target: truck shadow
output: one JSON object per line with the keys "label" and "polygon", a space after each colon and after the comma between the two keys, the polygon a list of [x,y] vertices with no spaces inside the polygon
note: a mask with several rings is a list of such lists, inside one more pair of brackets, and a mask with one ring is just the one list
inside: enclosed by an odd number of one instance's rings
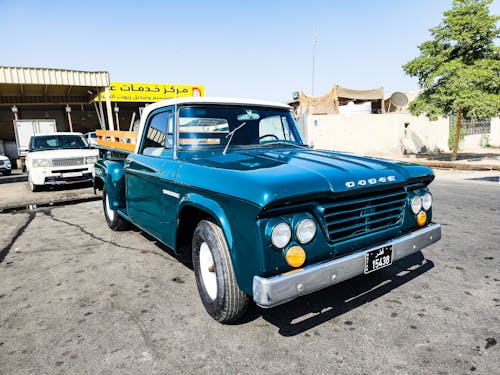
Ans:
{"label": "truck shadow", "polygon": [[254,305],[249,310],[243,320],[248,322],[261,317],[276,326],[282,336],[295,336],[333,319],[345,313],[377,299],[428,271],[434,267],[434,262],[425,259],[420,251],[395,263],[386,269],[367,275],[362,275],[306,296],[304,296],[280,306],[267,310]]}
{"label": "truck shadow", "polygon": [[[376,272],[366,275],[361,275],[308,295],[299,298],[271,309],[263,309],[252,303],[243,318],[233,324],[237,325],[249,323],[261,317],[278,328],[281,335],[287,337],[295,336],[342,315],[347,312],[380,298],[393,290],[425,273],[434,268],[434,263],[430,260],[425,259],[420,251],[394,263],[390,266]],[[189,257],[177,254],[171,249],[138,228],[134,227],[135,230],[151,241],[166,254],[176,259],[184,266],[192,271],[193,267]]]}

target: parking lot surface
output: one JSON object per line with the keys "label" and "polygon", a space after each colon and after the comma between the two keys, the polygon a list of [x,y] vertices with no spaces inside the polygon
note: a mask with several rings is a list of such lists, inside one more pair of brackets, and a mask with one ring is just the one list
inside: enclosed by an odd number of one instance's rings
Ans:
{"label": "parking lot surface", "polygon": [[463,374],[467,373],[496,374],[500,366],[500,218],[500,185],[492,174],[437,171],[437,180],[430,186],[434,196],[434,220],[443,225],[443,239],[421,253],[373,274],[362,276],[269,310],[252,307],[240,324],[222,325],[212,320],[204,310],[198,296],[193,271],[174,257],[171,252],[138,230],[115,233],[106,227],[100,201],[95,201],[0,215],[0,374],[104,374],[115,373],[138,374],[214,374],[294,373],[301,374]]}

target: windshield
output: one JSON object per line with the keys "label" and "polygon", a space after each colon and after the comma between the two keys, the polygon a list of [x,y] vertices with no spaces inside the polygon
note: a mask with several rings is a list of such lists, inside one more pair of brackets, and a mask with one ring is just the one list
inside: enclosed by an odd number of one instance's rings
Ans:
{"label": "windshield", "polygon": [[228,106],[190,106],[181,108],[179,112],[179,146],[184,147],[210,147],[223,148],[230,143],[230,147],[263,145],[277,143],[301,144],[302,142],[298,133],[291,113],[285,109],[260,107]]}
{"label": "windshield", "polygon": [[83,137],[77,134],[73,135],[62,135],[54,134],[52,135],[36,136],[32,137],[31,144],[31,150],[34,151],[48,150],[59,149],[75,149],[88,148],[88,144]]}

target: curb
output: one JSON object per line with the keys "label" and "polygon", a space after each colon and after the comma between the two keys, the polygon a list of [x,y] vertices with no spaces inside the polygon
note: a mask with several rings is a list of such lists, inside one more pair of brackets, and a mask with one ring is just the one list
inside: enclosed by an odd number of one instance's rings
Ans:
{"label": "curb", "polygon": [[94,196],[76,198],[65,200],[52,201],[46,202],[42,202],[19,204],[15,205],[7,206],[0,208],[0,214],[13,212],[24,211],[34,211],[40,208],[49,207],[61,206],[66,205],[71,205],[85,202],[101,200],[102,198],[99,194]]}
{"label": "curb", "polygon": [[28,181],[28,179],[26,175],[10,175],[12,176],[4,177],[0,178],[0,184],[9,183],[20,182],[24,182]]}
{"label": "curb", "polygon": [[440,169],[452,169],[474,171],[500,171],[500,165],[494,164],[473,164],[456,162],[446,161],[439,161],[412,159],[407,159],[403,161],[408,161],[414,163]]}

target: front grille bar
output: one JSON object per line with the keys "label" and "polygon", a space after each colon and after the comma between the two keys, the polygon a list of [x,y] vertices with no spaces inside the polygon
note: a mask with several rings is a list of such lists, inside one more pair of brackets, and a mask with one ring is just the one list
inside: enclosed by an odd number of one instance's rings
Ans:
{"label": "front grille bar", "polygon": [[52,166],[54,167],[58,167],[77,166],[84,165],[84,159],[82,158],[70,158],[66,159],[53,159],[52,162]]}
{"label": "front grille bar", "polygon": [[407,193],[404,187],[399,187],[388,190],[368,193],[361,191],[357,196],[346,197],[328,202],[319,206],[319,210],[331,241],[337,242],[395,227],[401,223],[403,218],[406,203]]}

